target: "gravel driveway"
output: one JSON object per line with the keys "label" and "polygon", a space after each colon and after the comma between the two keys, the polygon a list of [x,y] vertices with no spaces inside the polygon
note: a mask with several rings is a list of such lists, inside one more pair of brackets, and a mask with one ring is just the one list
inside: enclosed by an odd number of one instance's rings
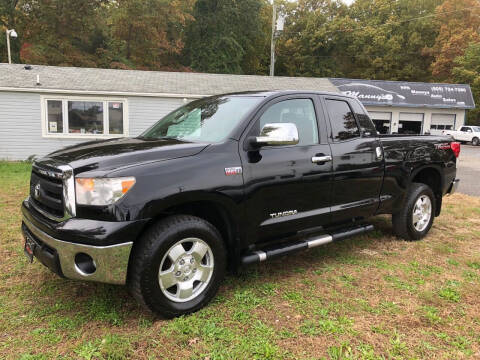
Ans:
{"label": "gravel driveway", "polygon": [[475,196],[480,196],[480,146],[463,145],[462,143],[459,159],[457,163],[457,177],[461,180],[457,192]]}

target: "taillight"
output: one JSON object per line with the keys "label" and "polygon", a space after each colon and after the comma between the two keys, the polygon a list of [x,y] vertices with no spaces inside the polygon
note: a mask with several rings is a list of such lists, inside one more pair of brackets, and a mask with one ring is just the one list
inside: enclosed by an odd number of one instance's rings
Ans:
{"label": "taillight", "polygon": [[456,158],[458,158],[458,157],[460,153],[460,149],[461,147],[459,142],[451,142],[450,144],[450,148],[451,148]]}

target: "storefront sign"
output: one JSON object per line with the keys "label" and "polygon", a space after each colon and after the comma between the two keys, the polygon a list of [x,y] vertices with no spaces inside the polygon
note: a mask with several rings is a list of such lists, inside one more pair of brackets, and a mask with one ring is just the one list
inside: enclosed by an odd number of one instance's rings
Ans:
{"label": "storefront sign", "polygon": [[371,80],[362,80],[331,78],[330,81],[344,94],[356,97],[365,105],[388,105],[416,107],[429,107],[470,109],[475,107],[470,87],[469,85],[459,84],[460,85],[452,84],[421,83],[389,81]]}

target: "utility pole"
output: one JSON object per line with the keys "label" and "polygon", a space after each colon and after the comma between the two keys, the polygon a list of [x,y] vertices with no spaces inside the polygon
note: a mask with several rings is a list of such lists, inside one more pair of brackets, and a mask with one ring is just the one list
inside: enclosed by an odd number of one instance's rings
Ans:
{"label": "utility pole", "polygon": [[8,63],[11,64],[11,56],[10,41],[10,37],[16,38],[18,36],[15,30],[13,29],[9,30],[8,28],[6,31],[7,48],[8,56]]}
{"label": "utility pole", "polygon": [[270,76],[274,76],[275,56],[275,39],[276,19],[276,9],[275,0],[273,0],[272,3],[272,9],[273,7],[272,16],[272,23],[271,44],[271,51],[270,70]]}
{"label": "utility pole", "polygon": [[6,31],[7,46],[8,58],[8,63],[11,64],[11,58],[10,41],[10,36],[8,28]]}

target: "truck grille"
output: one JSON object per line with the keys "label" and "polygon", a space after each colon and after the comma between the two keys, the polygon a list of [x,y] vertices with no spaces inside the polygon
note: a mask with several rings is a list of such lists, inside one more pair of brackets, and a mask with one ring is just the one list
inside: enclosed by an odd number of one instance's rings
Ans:
{"label": "truck grille", "polygon": [[47,217],[60,220],[65,217],[65,208],[63,192],[64,183],[63,182],[63,172],[59,169],[37,164],[33,164],[30,183],[30,202],[36,209]]}

